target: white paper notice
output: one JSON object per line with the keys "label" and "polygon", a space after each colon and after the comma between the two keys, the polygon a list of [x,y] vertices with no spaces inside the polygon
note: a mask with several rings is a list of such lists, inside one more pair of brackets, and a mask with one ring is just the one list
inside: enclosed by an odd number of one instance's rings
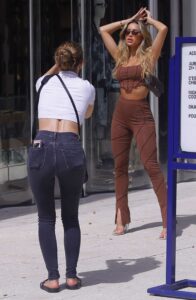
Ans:
{"label": "white paper notice", "polygon": [[181,124],[181,134],[180,138],[181,142],[181,150],[187,152],[196,152],[196,44],[189,43],[191,44],[183,44],[182,49],[181,73]]}

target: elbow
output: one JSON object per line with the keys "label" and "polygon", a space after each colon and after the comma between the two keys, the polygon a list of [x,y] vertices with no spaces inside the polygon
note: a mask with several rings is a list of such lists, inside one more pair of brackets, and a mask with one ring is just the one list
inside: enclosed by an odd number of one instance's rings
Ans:
{"label": "elbow", "polygon": [[168,31],[168,27],[164,24],[158,29],[160,30],[158,30],[160,34],[164,37],[166,37]]}
{"label": "elbow", "polygon": [[104,34],[104,30],[103,26],[100,26],[99,28],[99,32],[101,36]]}
{"label": "elbow", "polygon": [[92,115],[92,113],[89,113],[85,115],[85,119],[89,119]]}
{"label": "elbow", "polygon": [[168,31],[168,27],[165,25],[164,25],[162,30],[165,32],[166,35]]}

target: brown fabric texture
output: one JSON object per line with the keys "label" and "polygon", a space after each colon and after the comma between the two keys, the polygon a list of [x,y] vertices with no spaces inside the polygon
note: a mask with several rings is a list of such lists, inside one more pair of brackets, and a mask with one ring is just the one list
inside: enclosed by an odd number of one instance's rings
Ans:
{"label": "brown fabric texture", "polygon": [[143,78],[142,77],[142,69],[141,65],[136,65],[134,66],[126,66],[128,67],[123,66],[119,66],[117,69],[116,74],[116,78],[119,82],[120,84],[120,88],[127,90],[125,91],[130,93],[133,89],[138,87],[141,86],[145,86],[145,83]]}
{"label": "brown fabric texture", "polygon": [[167,198],[167,190],[165,181],[157,159],[156,134],[154,120],[149,105],[146,99],[136,100],[131,100],[120,97],[115,109],[112,122],[111,136],[112,140],[112,150],[115,163],[115,180],[116,202],[116,211],[115,224],[116,222],[117,213],[119,209],[123,225],[130,223],[130,213],[128,205],[128,183],[129,181],[128,176],[129,154],[132,138],[134,137],[140,154],[140,158],[150,178],[160,206],[163,224],[163,227],[166,228]]}

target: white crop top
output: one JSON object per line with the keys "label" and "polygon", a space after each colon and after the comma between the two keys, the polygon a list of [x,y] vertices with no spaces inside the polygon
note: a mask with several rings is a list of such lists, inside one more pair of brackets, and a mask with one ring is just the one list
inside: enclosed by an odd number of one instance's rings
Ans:
{"label": "white crop top", "polygon": [[[61,119],[73,121],[77,123],[75,112],[72,105],[71,101],[57,76],[52,76],[49,80],[43,87],[40,94],[38,108],[38,118],[46,118]],[[75,72],[69,71],[60,71],[59,74],[65,83],[73,99],[79,115],[80,123],[81,125],[84,121],[85,115],[89,105],[93,105],[95,98],[95,89],[91,83],[87,80],[84,80],[78,76]],[[44,77],[44,75],[37,80],[36,85],[36,90],[38,90]]]}

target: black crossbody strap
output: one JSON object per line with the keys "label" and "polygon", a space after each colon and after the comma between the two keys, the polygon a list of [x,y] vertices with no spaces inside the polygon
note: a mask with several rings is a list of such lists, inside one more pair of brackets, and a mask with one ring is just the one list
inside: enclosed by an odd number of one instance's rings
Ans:
{"label": "black crossbody strap", "polygon": [[62,79],[59,75],[60,74],[56,74],[56,75],[62,84],[70,99],[76,115],[78,127],[78,132],[80,137],[80,124],[78,112],[73,99],[67,87]]}
{"label": "black crossbody strap", "polygon": [[32,128],[32,141],[33,141],[36,135],[36,130],[37,128],[36,123],[38,110],[38,106],[40,94],[43,87],[48,81],[50,78],[54,76],[54,74],[50,75],[47,75],[42,79],[40,87],[37,92],[36,95],[34,106],[34,116]]}

